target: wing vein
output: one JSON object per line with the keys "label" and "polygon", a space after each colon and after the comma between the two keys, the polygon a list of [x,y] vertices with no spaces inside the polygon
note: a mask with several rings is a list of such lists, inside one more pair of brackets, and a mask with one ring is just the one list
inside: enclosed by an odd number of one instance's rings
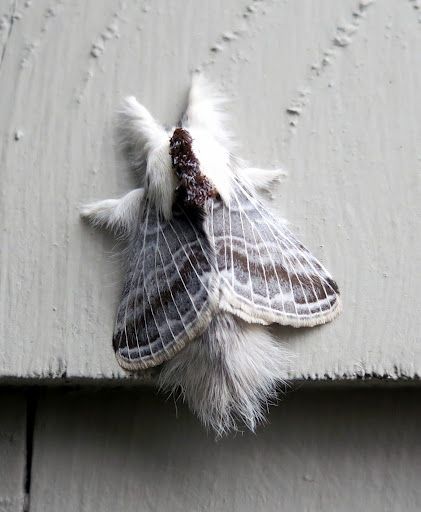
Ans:
{"label": "wing vein", "polygon": [[[298,247],[294,241],[294,236],[289,229],[284,226],[282,227],[285,232],[285,238],[294,249],[298,249],[304,256],[306,260],[309,265],[318,276],[326,283],[336,296],[336,292],[324,275],[319,272],[313,265],[307,254],[308,253],[307,248],[304,252]],[[277,230],[275,222],[271,214],[264,209],[258,200],[249,193],[238,183],[239,188],[241,189],[258,211],[264,210],[273,228]],[[321,268],[326,275],[330,275],[329,274],[322,264],[318,262]],[[324,290],[327,298],[328,296],[325,289]],[[276,236],[279,238],[279,235]]]}
{"label": "wing vein", "polygon": [[[160,249],[158,248],[158,253],[160,258],[166,281],[172,300],[173,303],[179,316],[182,326],[183,324],[183,328],[187,333],[187,329],[182,316],[180,312],[176,301],[173,294],[172,289],[169,283],[167,272],[166,273],[165,267]],[[162,230],[160,227],[161,232],[162,234]]]}
{"label": "wing vein", "polygon": [[222,218],[223,234],[224,252],[225,266],[225,270],[228,271],[227,254],[226,238],[225,231],[225,217],[224,208],[222,208]]}
{"label": "wing vein", "polygon": [[[145,227],[143,245],[143,255],[142,270],[143,290],[147,292],[145,282],[145,255],[146,235],[148,227],[149,219],[149,208],[148,210],[145,223]],[[145,328],[146,335],[147,337],[147,341],[151,357],[154,357],[154,354],[152,350],[152,345],[150,341],[149,331],[146,320],[145,302],[144,297],[142,301],[143,313],[143,320]],[[136,327],[136,313],[135,315],[137,304],[137,293],[136,295],[135,307],[134,316],[134,323]],[[140,275],[137,282],[136,291],[139,287]],[[139,351],[139,358],[142,359],[141,357],[140,348]]]}
{"label": "wing vein", "polygon": [[[183,250],[189,262],[191,267],[195,273],[197,277],[207,293],[210,294],[209,290],[199,275],[188,254],[185,248],[184,243],[183,245],[177,233],[170,220],[169,224],[173,230],[180,244],[183,248]],[[184,232],[183,235],[187,245],[191,248],[185,237]],[[194,255],[194,251],[191,251],[193,255]],[[196,262],[198,262],[196,257],[195,255]]]}
{"label": "wing vein", "polygon": [[[159,248],[159,237],[161,226],[159,216],[157,219],[158,223],[157,235],[156,240],[156,248],[154,257],[155,277],[156,284],[161,305],[162,310],[164,315],[167,326],[174,341],[175,338],[172,329],[168,320],[165,308],[163,304],[157,273],[157,256]],[[165,352],[168,356],[167,344],[164,341],[164,339],[161,334],[157,326],[158,331],[160,334],[161,341]],[[156,323],[155,316],[154,319],[156,325]]]}
{"label": "wing vein", "polygon": [[[270,221],[267,224],[272,234],[279,244],[281,244],[302,254],[307,263],[314,273],[319,279],[327,301],[329,296],[324,285],[324,281],[329,286],[336,297],[336,292],[323,275],[313,265],[307,254],[307,250],[301,250],[299,246],[294,242],[294,238],[291,232],[284,227],[285,233],[291,236],[284,236],[284,242],[273,223],[273,219],[268,211],[267,216]],[[300,260],[295,256],[293,251],[291,251],[292,255],[307,277],[310,283],[320,311],[322,313],[321,302],[315,290],[313,280]],[[239,184],[238,185],[263,218],[262,210],[266,212],[257,200],[253,197]],[[295,271],[294,272],[300,284],[306,303],[310,315],[312,315],[307,298],[306,294],[303,287],[302,282]],[[328,274],[324,267],[319,263],[323,271]],[[285,255],[289,262],[291,260]],[[294,268],[292,264],[290,268]],[[271,229],[274,228],[275,232]]]}
{"label": "wing vein", "polygon": [[[264,239],[257,229],[257,233],[262,242],[265,247],[275,274],[282,302],[283,312],[285,313],[284,301],[282,288],[280,283],[278,274],[276,270],[276,267],[268,247]],[[243,210],[244,214],[252,229],[254,238],[256,242],[256,246],[258,246],[257,241],[254,234],[256,230],[254,224],[247,213],[242,206],[241,207],[239,203],[240,208]],[[292,293],[292,284],[290,279],[288,270],[286,268],[291,288]],[[237,201],[239,204],[238,195],[234,192],[236,196]],[[260,258],[262,257],[258,248]],[[272,310],[271,306],[269,309]],[[267,275],[264,273],[265,277]],[[271,303],[270,298],[269,301]],[[263,262],[262,265],[263,268]],[[267,285],[267,279],[266,282]],[[295,307],[295,302],[294,305]]]}
{"label": "wing vein", "polygon": [[162,231],[163,236],[170,254],[173,262],[177,270],[177,272],[182,282],[190,301],[196,314],[197,318],[199,318],[199,313],[195,305],[190,293],[180,272],[177,264],[172,253],[167,240],[164,232]]}
{"label": "wing vein", "polygon": [[[194,232],[195,232],[197,240],[198,241],[203,254],[205,255],[207,261],[211,267],[213,266],[211,261],[210,261],[207,253],[203,247],[200,238],[199,234],[195,226],[192,222],[183,208],[181,208],[181,210]],[[212,203],[212,208],[213,206],[213,201]],[[183,234],[184,236],[184,231]]]}
{"label": "wing vein", "polygon": [[[236,201],[239,208],[240,222],[243,235],[244,245],[246,255],[247,267],[249,278],[251,298],[252,303],[255,304],[252,279],[250,268],[248,250],[246,238],[242,216],[241,211],[241,207],[238,200],[238,198],[236,195]],[[269,300],[270,301],[265,272],[260,252],[258,248],[256,239],[254,233],[253,227],[251,225],[253,235],[255,242],[256,247],[259,253],[260,262],[265,278],[267,293]],[[229,213],[231,214],[231,210]]]}
{"label": "wing vein", "polygon": [[232,235],[231,216],[230,212],[231,198],[228,204],[228,219],[229,223],[230,241],[231,262],[231,284],[234,290],[234,285],[235,273],[233,255],[233,242]]}
{"label": "wing vein", "polygon": [[[135,268],[132,275],[127,296],[127,301],[125,309],[124,318],[124,330],[127,350],[129,361],[131,360],[130,349],[129,349],[127,329],[127,316],[129,301],[132,291],[135,278],[137,274],[138,268],[140,261],[141,256],[144,254],[145,241],[146,235],[146,227],[144,230],[144,237],[142,249],[139,253],[136,261]],[[140,347],[137,332],[136,326],[136,322],[134,322],[136,338],[136,343],[140,355]],[[133,302],[134,309],[133,314],[135,318],[136,303],[137,293]],[[123,334],[123,331],[121,331],[119,340],[118,351],[121,347],[121,342]],[[149,210],[147,207],[146,224],[148,218]],[[137,291],[138,283],[137,281],[136,289]]]}
{"label": "wing vein", "polygon": [[[278,246],[282,255],[284,259],[288,261],[288,265],[284,265],[287,272],[290,285],[291,292],[295,311],[298,316],[298,311],[296,302],[294,294],[294,290],[291,279],[290,274],[290,270],[291,268],[300,286],[308,311],[309,315],[311,315],[311,310],[309,306],[305,289],[299,276],[286,251],[283,250],[282,246],[282,242],[278,238],[271,228],[270,223],[266,223],[274,239],[278,242]],[[261,217],[265,218],[255,205],[254,205],[256,209]],[[295,257],[296,261],[301,262]],[[242,189],[244,194],[247,193]],[[293,258],[295,256],[292,254]],[[276,268],[275,271],[276,274]]]}

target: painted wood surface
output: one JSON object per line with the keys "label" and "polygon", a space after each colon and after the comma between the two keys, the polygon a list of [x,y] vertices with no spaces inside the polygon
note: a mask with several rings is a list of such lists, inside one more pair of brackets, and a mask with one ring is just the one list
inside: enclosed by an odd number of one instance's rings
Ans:
{"label": "painted wood surface", "polygon": [[0,508],[0,512],[25,512],[27,503],[26,494],[27,461],[26,442],[26,400],[24,394],[8,390],[0,389]]}
{"label": "painted wood surface", "polygon": [[181,404],[177,406],[178,419],[174,403],[160,401],[151,393],[124,390],[95,392],[47,393],[40,400],[35,427],[30,503],[30,512],[73,512],[156,511],[163,512],[230,511],[348,512],[359,510],[374,512],[418,512],[421,507],[421,447],[419,433],[421,428],[420,393],[419,389],[338,391],[307,391],[303,389],[272,410],[269,424],[258,431],[257,435],[246,435],[214,442]]}
{"label": "painted wood surface", "polygon": [[421,195],[421,118],[420,13],[418,1],[370,0],[245,0],[186,2],[120,0],[105,0],[100,3],[77,0],[0,1],[0,223],[0,378],[45,378],[125,379],[115,360],[110,343],[121,280],[118,262],[113,256],[114,243],[107,235],[95,233],[80,221],[77,208],[82,202],[120,195],[134,185],[114,157],[112,130],[113,114],[124,94],[134,94],[164,122],[175,122],[182,111],[192,70],[200,67],[234,101],[229,107],[242,149],[240,153],[255,165],[286,167],[289,177],[274,190],[274,207],[335,275],[343,291],[344,314],[331,325],[309,330],[278,329],[278,334],[298,356],[290,378],[353,378],[359,375],[417,378],[421,373],[421,341],[419,323],[421,276]]}

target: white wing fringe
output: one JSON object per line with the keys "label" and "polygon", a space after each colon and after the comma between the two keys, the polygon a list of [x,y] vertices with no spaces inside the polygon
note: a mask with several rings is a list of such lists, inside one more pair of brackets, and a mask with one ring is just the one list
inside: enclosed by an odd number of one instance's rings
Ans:
{"label": "white wing fringe", "polygon": [[180,393],[190,408],[199,418],[206,428],[212,428],[218,437],[233,431],[241,431],[244,426],[254,431],[257,425],[264,420],[268,406],[276,401],[278,387],[284,384],[292,357],[290,352],[271,336],[270,332],[262,326],[249,324],[238,318],[226,313],[221,313],[214,318],[207,331],[199,338],[190,343],[172,359],[164,364],[159,378],[160,388],[173,393]]}

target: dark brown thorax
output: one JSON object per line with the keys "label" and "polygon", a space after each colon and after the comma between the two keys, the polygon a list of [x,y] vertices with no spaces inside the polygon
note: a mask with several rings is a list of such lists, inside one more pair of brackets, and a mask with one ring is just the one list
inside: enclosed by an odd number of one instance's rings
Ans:
{"label": "dark brown thorax", "polygon": [[188,131],[182,128],[176,128],[170,140],[170,152],[173,168],[179,181],[177,189],[178,198],[188,206],[202,207],[208,198],[215,197],[217,193],[216,190],[206,176],[201,171],[199,161],[195,155],[192,148],[192,143],[193,139]]}

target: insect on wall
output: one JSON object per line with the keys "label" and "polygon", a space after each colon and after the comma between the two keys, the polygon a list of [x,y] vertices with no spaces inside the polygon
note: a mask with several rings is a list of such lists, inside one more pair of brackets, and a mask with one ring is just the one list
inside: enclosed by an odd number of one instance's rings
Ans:
{"label": "insect on wall", "polygon": [[104,226],[125,236],[127,247],[124,256],[127,269],[113,335],[113,345],[118,362],[126,370],[140,372],[152,367],[158,367],[158,382],[162,390],[180,394],[206,427],[212,428],[219,435],[247,427],[253,431],[262,420],[268,404],[276,400],[277,388],[284,380],[292,354],[266,328],[271,324],[309,327],[329,322],[339,313],[341,306],[338,287],[326,269],[295,237],[282,222],[274,218],[258,198],[259,191],[266,188],[279,177],[281,171],[250,168],[232,156],[232,142],[225,127],[222,100],[200,75],[195,75],[191,88],[188,106],[180,126],[167,131],[132,97],[126,99],[119,115],[119,138],[130,165],[143,185],[121,198],[95,202],[82,208],[81,215],[97,226]]}

